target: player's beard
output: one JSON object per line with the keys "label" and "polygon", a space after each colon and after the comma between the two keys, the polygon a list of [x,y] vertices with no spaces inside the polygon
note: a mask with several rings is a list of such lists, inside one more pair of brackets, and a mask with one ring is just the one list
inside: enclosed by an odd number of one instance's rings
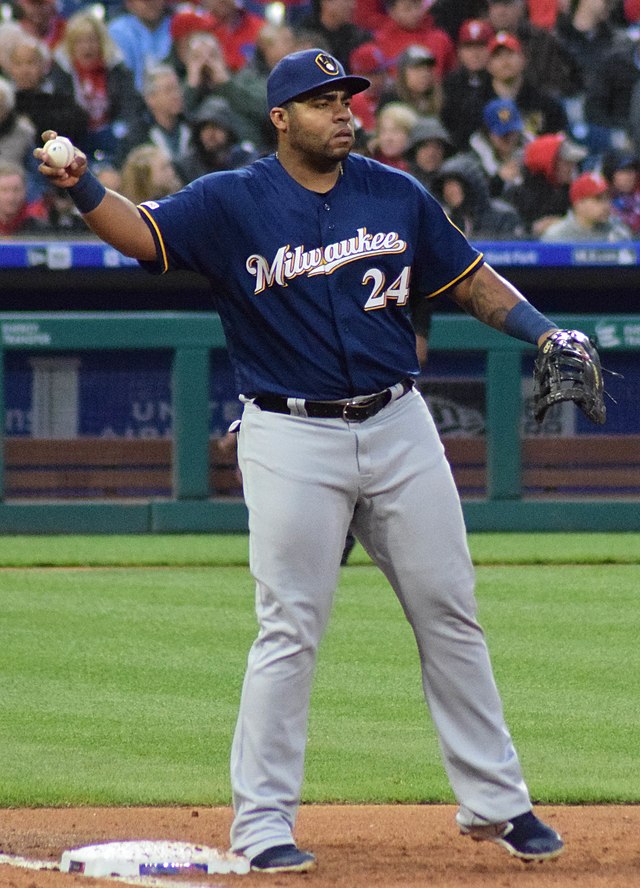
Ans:
{"label": "player's beard", "polygon": [[[335,167],[348,156],[353,146],[355,139],[353,131],[353,123],[342,125],[336,128],[333,134],[328,138],[324,135],[317,134],[298,124],[295,115],[291,115],[289,123],[288,139],[290,148],[299,155],[303,155],[306,163],[320,172],[327,172]],[[350,131],[350,139],[342,138],[336,142],[336,133]]]}

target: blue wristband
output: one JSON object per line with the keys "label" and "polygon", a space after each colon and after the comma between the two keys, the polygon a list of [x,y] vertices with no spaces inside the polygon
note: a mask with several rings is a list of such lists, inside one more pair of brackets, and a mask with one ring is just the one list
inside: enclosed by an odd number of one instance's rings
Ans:
{"label": "blue wristband", "polygon": [[79,180],[77,184],[67,189],[67,192],[82,215],[92,212],[100,204],[106,193],[106,189],[93,173],[86,171]]}
{"label": "blue wristband", "polygon": [[557,326],[526,301],[520,301],[509,311],[504,320],[503,327],[504,332],[511,336],[536,345],[541,335]]}

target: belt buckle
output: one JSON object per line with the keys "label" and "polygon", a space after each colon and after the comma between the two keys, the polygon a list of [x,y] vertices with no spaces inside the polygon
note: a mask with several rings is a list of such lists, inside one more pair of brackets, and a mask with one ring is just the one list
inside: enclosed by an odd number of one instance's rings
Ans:
{"label": "belt buckle", "polygon": [[342,417],[344,421],[362,422],[374,414],[370,411],[375,405],[378,396],[372,396],[365,400],[357,401],[351,400],[344,404],[342,413]]}

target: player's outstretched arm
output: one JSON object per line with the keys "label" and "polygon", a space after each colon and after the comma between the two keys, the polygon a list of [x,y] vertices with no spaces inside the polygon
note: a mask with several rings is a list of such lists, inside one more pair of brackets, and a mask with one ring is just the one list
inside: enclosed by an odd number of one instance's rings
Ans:
{"label": "player's outstretched arm", "polygon": [[485,263],[473,274],[459,283],[449,291],[450,298],[460,306],[463,310],[489,326],[513,336],[538,345],[542,342],[558,327],[537,311],[514,286],[501,276],[490,266]]}
{"label": "player's outstretched arm", "polygon": [[[67,189],[87,224],[100,238],[127,256],[141,260],[152,260],[157,257],[153,237],[134,204],[123,196],[109,189],[105,189],[88,168],[86,156],[73,145],[72,159],[65,166],[55,165],[67,161],[68,157],[61,159],[55,156],[55,152],[39,148],[34,149],[34,155],[40,162],[39,171],[56,186]],[[48,130],[42,134],[45,145],[58,136],[54,131]]]}

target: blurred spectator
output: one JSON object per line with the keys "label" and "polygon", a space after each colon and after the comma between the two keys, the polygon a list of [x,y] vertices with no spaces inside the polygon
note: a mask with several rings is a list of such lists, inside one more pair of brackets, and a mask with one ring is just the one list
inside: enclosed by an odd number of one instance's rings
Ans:
{"label": "blurred spectator", "polygon": [[580,79],[576,79],[576,91],[583,92],[593,78],[599,76],[599,71],[603,56],[610,50],[616,38],[617,31],[609,21],[609,15],[612,4],[610,0],[571,0],[568,12],[558,15],[556,30],[559,40],[573,59]]}
{"label": "blurred spectator", "polygon": [[494,99],[483,108],[483,126],[470,137],[470,148],[477,158],[487,178],[491,196],[508,198],[509,190],[523,182],[523,170],[522,163],[524,143],[524,124],[517,107],[511,99]]}
{"label": "blurred spectator", "polygon": [[372,41],[361,45],[350,55],[350,69],[352,73],[366,77],[372,82],[368,89],[352,97],[351,108],[354,117],[364,132],[372,135],[376,126],[376,115],[380,99],[389,83],[388,63],[380,49]]}
{"label": "blurred spectator", "polygon": [[66,20],[59,11],[56,0],[16,0],[15,7],[15,18],[25,32],[43,41],[52,49],[61,41],[66,27]]}
{"label": "blurred spectator", "polygon": [[479,238],[512,239],[523,237],[525,230],[514,207],[501,199],[491,199],[485,176],[475,159],[468,155],[456,155],[445,161],[433,182],[433,193],[453,223],[470,239]]}
{"label": "blurred spectator", "polygon": [[429,10],[437,26],[446,31],[452,39],[456,41],[462,25],[465,20],[472,19],[480,19],[486,15],[486,0],[437,0],[431,2]]}
{"label": "blurred spectator", "polygon": [[371,40],[372,36],[371,32],[353,23],[353,17],[355,6],[355,0],[312,0],[310,15],[303,20],[302,26],[315,30],[320,36],[321,41],[319,45],[326,49],[342,63],[348,74],[350,71],[350,56],[358,46]]}
{"label": "blurred spectator", "polygon": [[579,72],[573,59],[552,31],[537,27],[528,21],[525,0],[488,0],[488,19],[495,32],[506,31],[518,37],[526,59],[527,80],[535,87],[556,96],[572,96],[579,88]]}
{"label": "blurred spectator", "polygon": [[74,97],[76,102],[87,112],[89,120],[86,140],[78,145],[90,158],[112,158],[118,156],[118,142],[144,113],[144,104],[134,85],[132,73],[122,61],[119,53],[104,23],[92,11],[80,11],[69,19],[63,40],[54,53],[54,60],[51,70],[51,80],[55,90]]}
{"label": "blurred spectator", "polygon": [[298,25],[294,29],[296,44],[296,49],[307,49],[319,47],[322,47],[322,36],[316,31],[309,27]]}
{"label": "blurred spectator", "polygon": [[2,160],[11,161],[21,166],[27,164],[36,145],[37,135],[34,125],[29,119],[16,113],[16,93],[13,83],[4,77],[0,77],[0,156]]}
{"label": "blurred spectator", "polygon": [[259,33],[265,22],[264,18],[246,10],[243,5],[242,0],[203,0],[202,5],[214,18],[213,32],[222,46],[227,64],[232,71],[237,71],[244,67],[252,58],[255,50],[255,46]]}
{"label": "blurred spectator", "polygon": [[526,130],[531,136],[568,130],[568,120],[562,103],[529,80],[526,59],[521,45],[517,37],[510,33],[502,31],[497,33],[488,46],[489,53],[488,68],[495,97],[512,99],[516,104],[524,120]]}
{"label": "blurred spectator", "polygon": [[248,140],[261,147],[273,144],[273,128],[268,117],[266,82],[271,69],[283,56],[297,49],[293,33],[289,26],[265,23],[258,36],[253,60],[238,72],[231,72],[226,62],[218,40],[213,34],[194,34],[189,40],[187,52],[187,84],[185,90],[185,105],[188,116],[208,97],[215,96],[227,101],[233,113],[239,140]]}
{"label": "blurred spectator", "polygon": [[467,150],[469,137],[482,123],[482,108],[494,95],[490,74],[486,71],[489,57],[488,46],[494,35],[493,29],[486,21],[479,19],[468,19],[463,22],[458,36],[457,47],[457,55],[458,63],[456,69],[446,75],[443,81],[443,107],[441,117],[459,150]]}
{"label": "blurred spectator", "polygon": [[55,186],[49,186],[43,194],[43,201],[46,208],[47,217],[52,230],[57,233],[69,235],[85,235],[90,237],[94,236],[92,232],[87,226],[68,193],[65,189],[61,189]]}
{"label": "blurred spectator", "polygon": [[192,116],[192,146],[188,154],[176,164],[176,169],[181,179],[186,183],[208,173],[238,168],[250,163],[257,158],[257,151],[252,143],[240,141],[237,134],[237,125],[229,105],[224,98],[212,96],[205,100]]}
{"label": "blurred spectator", "polygon": [[109,162],[100,161],[91,164],[91,169],[94,174],[104,186],[106,188],[116,191],[120,191],[121,175],[119,169]]}
{"label": "blurred spectator", "polygon": [[178,160],[189,150],[191,142],[191,129],[184,116],[184,105],[183,88],[173,67],[167,64],[161,64],[146,71],[143,89],[143,96],[146,106],[146,112],[131,127],[119,146],[119,157],[123,162],[126,155],[137,145],[149,143],[163,149],[172,160]]}
{"label": "blurred spectator", "polygon": [[449,133],[437,117],[419,117],[410,132],[405,154],[408,164],[408,171],[430,191],[435,178],[445,161],[455,150]]}
{"label": "blurred spectator", "polygon": [[125,159],[121,170],[119,191],[136,205],[148,200],[155,200],[160,199],[179,190],[183,184],[167,151],[161,146],[149,144],[142,144],[131,150]]}
{"label": "blurred spectator", "polygon": [[236,118],[238,135],[241,140],[249,140],[262,150],[275,144],[275,131],[269,119],[267,105],[267,79],[274,66],[287,54],[301,48],[295,33],[288,25],[267,23],[261,28],[257,38],[253,59],[233,76],[227,87],[219,86],[215,93],[227,99]]}
{"label": "blurred spectator", "polygon": [[613,24],[611,13],[613,5],[612,0],[571,0],[566,11],[558,15],[556,31],[560,40],[574,60],[577,67],[579,78],[575,95],[564,100],[572,134],[586,145],[594,156],[595,164],[607,141],[607,133],[598,126],[591,128],[586,120],[585,105],[586,91],[590,89],[592,80],[600,76],[602,60],[615,42],[620,29]]}
{"label": "blurred spectator", "polygon": [[411,45],[420,45],[430,49],[436,60],[436,71],[440,79],[457,64],[454,43],[446,32],[436,27],[428,11],[424,0],[387,0],[387,20],[375,33],[375,41],[389,62],[394,66],[400,54]]}
{"label": "blurred spectator", "polygon": [[607,181],[597,172],[586,172],[577,177],[571,184],[569,191],[571,208],[562,219],[546,228],[540,239],[545,242],[572,242],[583,241],[616,242],[630,240],[632,236],[630,229],[613,216]]}
{"label": "blurred spectator", "polygon": [[528,17],[530,22],[537,27],[552,31],[555,28],[558,15],[562,9],[568,5],[568,0],[527,0]]}
{"label": "blurred spectator", "polygon": [[616,150],[612,150],[606,153],[602,161],[602,174],[607,181],[612,201],[612,215],[630,229],[634,237],[640,237],[640,160],[632,154]]}
{"label": "blurred spectator", "polygon": [[354,23],[367,30],[374,32],[386,22],[386,12],[384,0],[356,0],[353,17]]}
{"label": "blurred spectator", "polygon": [[523,183],[510,191],[510,201],[514,204],[529,232],[535,239],[540,238],[547,227],[564,216],[570,207],[569,196],[569,185],[579,173],[578,164],[585,159],[588,151],[569,139],[565,133],[544,134],[534,139],[525,146],[523,161]]}
{"label": "blurred spectator", "polygon": [[164,61],[172,65],[182,81],[187,81],[189,77],[187,62],[191,61],[192,69],[191,76],[194,77],[194,69],[197,73],[197,82],[200,83],[202,77],[206,77],[206,73],[202,74],[201,71],[204,61],[199,59],[192,47],[199,45],[197,40],[191,41],[194,35],[212,35],[214,23],[213,17],[208,13],[198,8],[178,8],[171,17],[170,32],[172,44],[170,52]]}
{"label": "blurred spectator", "polygon": [[411,107],[418,114],[439,116],[442,109],[442,87],[435,69],[435,59],[432,52],[426,47],[415,45],[408,48],[398,57],[396,78],[391,87],[380,98],[379,109],[390,102],[401,102]]}
{"label": "blurred spectator", "polygon": [[20,164],[7,160],[3,156],[0,160],[0,236],[10,236],[18,234],[35,234],[50,231],[45,205],[42,199],[32,202],[27,201],[27,186],[25,169]]}
{"label": "blurred spectator", "polygon": [[409,164],[405,158],[405,154],[409,140],[409,135],[416,122],[418,116],[412,108],[400,102],[391,102],[380,110],[377,116],[377,125],[376,132],[370,145],[371,156],[380,162],[404,171],[409,171]]}
{"label": "blurred spectator", "polygon": [[640,106],[640,35],[635,34],[622,35],[604,55],[597,76],[591,79],[587,91],[585,103],[585,118],[588,125],[594,151],[600,149],[602,153],[610,148],[627,148],[630,138],[635,138],[637,131],[638,110]]}
{"label": "blurred spectator", "polygon": [[7,58],[12,49],[14,44],[26,36],[30,36],[25,33],[18,23],[11,21],[0,21],[0,69],[6,70]]}
{"label": "blurred spectator", "polygon": [[188,113],[196,107],[209,95],[229,83],[232,79],[232,74],[226,62],[223,50],[217,37],[213,33],[195,32],[185,38],[180,48],[180,53],[184,69],[183,83],[184,87],[185,106]]}
{"label": "blurred spectator", "polygon": [[124,62],[133,75],[136,88],[141,92],[143,87],[145,69],[165,60],[171,52],[172,42],[170,30],[171,14],[168,0],[124,0],[125,12],[112,20],[108,26],[109,34],[122,53]]}
{"label": "blurred spectator", "polygon": [[26,116],[34,125],[36,138],[46,129],[53,129],[58,133],[66,136],[75,144],[81,144],[87,136],[88,116],[85,110],[79,106],[69,94],[57,92],[48,75],[51,64],[50,52],[46,44],[27,34],[23,34],[13,45],[7,56],[5,69],[14,84],[16,101],[15,109],[17,113]]}
{"label": "blurred spectator", "polygon": [[623,7],[623,13],[625,24],[630,25],[635,25],[640,23],[640,0],[624,0]]}

